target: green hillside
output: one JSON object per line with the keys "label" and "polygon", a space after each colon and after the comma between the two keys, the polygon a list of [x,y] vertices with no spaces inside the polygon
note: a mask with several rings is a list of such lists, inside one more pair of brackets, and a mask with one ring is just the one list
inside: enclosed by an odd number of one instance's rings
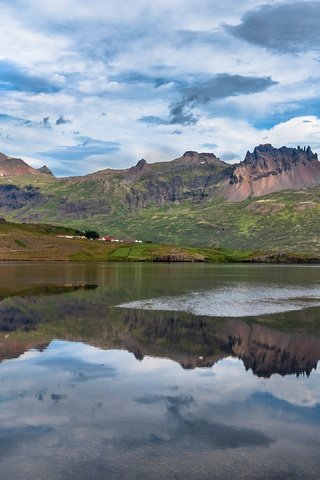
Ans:
{"label": "green hillside", "polygon": [[[90,212],[84,210],[81,215],[73,212],[60,212],[62,189],[66,189],[68,200],[76,205],[91,204],[100,190],[93,185],[77,184],[73,187],[66,185],[58,180],[55,184],[50,183],[42,185],[41,192],[49,199],[44,203],[26,203],[20,208],[4,212],[5,217],[13,221],[44,222],[66,225],[83,230],[89,226],[98,230],[100,234],[109,234],[121,238],[137,238],[146,241],[184,245],[224,247],[234,249],[274,250],[275,249],[302,252],[320,252],[320,187],[306,190],[281,192],[257,199],[249,199],[242,202],[229,202],[216,198],[204,200],[186,200],[178,204],[152,205],[130,211],[120,204],[117,208],[117,197],[111,198],[113,205],[109,213],[101,211],[99,206],[90,206]],[[102,208],[104,203],[100,199]]]}
{"label": "green hillside", "polygon": [[[133,242],[121,243],[115,243],[92,241],[76,237],[82,232],[68,228],[43,224],[19,224],[0,221],[0,261],[81,261],[152,261],[163,262],[167,261],[198,262],[236,262],[250,259],[260,252],[245,250],[218,249],[211,247],[194,247],[158,244],[159,243],[137,243]],[[74,238],[64,238],[63,235],[74,236]]]}
{"label": "green hillside", "polygon": [[[288,190],[236,202],[226,199],[224,188],[237,188],[230,185],[230,171],[233,167],[220,161],[212,154],[199,154],[187,151],[183,156],[170,162],[148,164],[142,159],[136,166],[123,170],[106,170],[81,177],[58,178],[43,174],[0,177],[0,216],[13,222],[46,223],[66,226],[82,230],[93,227],[102,235],[110,235],[123,239],[136,239],[180,246],[185,245],[231,249],[269,251],[273,250],[303,253],[320,253],[320,187]],[[259,167],[261,179],[265,178],[264,170]],[[278,178],[280,174],[269,173],[269,177]],[[305,155],[304,151],[297,150],[297,154]],[[287,174],[285,169],[280,175]]]}

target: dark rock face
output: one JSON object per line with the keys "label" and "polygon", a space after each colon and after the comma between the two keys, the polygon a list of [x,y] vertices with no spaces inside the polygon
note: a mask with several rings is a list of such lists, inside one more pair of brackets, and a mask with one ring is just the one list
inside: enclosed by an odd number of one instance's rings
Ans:
{"label": "dark rock face", "polygon": [[320,264],[320,258],[315,256],[313,258],[312,256],[298,257],[282,252],[278,252],[270,254],[263,255],[259,255],[247,260],[244,260],[243,263],[258,263],[279,264]]}
{"label": "dark rock face", "polygon": [[40,192],[39,188],[34,187],[30,185],[25,187],[18,187],[14,185],[0,185],[0,208],[2,212],[7,212],[18,209],[24,207],[27,203],[31,205],[37,205],[42,204],[46,202],[46,197]]}
{"label": "dark rock face", "polygon": [[213,153],[199,153],[191,151],[187,151],[180,157],[170,162],[164,162],[152,164],[148,164],[145,160],[140,160],[136,166],[128,170],[124,177],[125,182],[131,183],[130,187],[125,196],[125,202],[130,210],[146,207],[151,204],[160,205],[164,205],[170,203],[179,203],[185,200],[201,201],[206,198],[214,195],[218,184],[227,178],[233,167],[218,159]]}
{"label": "dark rock face", "polygon": [[98,212],[101,214],[109,214],[112,210],[111,206],[107,199],[105,201],[97,199],[82,200],[62,199],[62,200],[58,209],[58,213],[61,218],[81,219],[85,219],[91,216],[93,212]]}
{"label": "dark rock face", "polygon": [[127,172],[127,179],[130,180],[134,180],[144,174],[148,169],[148,165],[145,159],[142,159],[138,161],[136,165],[130,168]]}
{"label": "dark rock face", "polygon": [[[307,162],[318,161],[317,155],[313,153],[309,147],[302,149],[299,146],[297,149],[293,148],[282,147],[279,149],[274,148],[269,144],[265,145],[261,145],[254,149],[253,153],[247,152],[244,163],[253,167],[252,178],[253,181],[264,176],[277,175],[292,169],[301,161],[307,166]],[[274,169],[270,169],[270,165],[274,165]]]}

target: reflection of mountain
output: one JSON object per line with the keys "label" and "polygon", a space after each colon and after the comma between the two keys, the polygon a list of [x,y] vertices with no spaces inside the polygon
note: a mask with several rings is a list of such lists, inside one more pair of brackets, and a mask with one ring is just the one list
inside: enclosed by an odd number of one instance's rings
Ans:
{"label": "reflection of mountain", "polygon": [[[167,357],[181,364],[183,368],[209,367],[227,356],[234,356],[242,360],[246,369],[251,369],[255,375],[268,378],[273,374],[309,374],[315,368],[320,357],[320,337],[304,333],[308,324],[312,332],[313,320],[309,311],[270,316],[256,320],[220,319],[205,317],[199,317],[183,313],[153,312],[129,309],[109,308],[110,300],[99,290],[86,294],[76,291],[67,295],[57,295],[11,298],[0,305],[0,348],[0,359],[16,357],[29,348],[46,345],[54,338],[85,342],[100,348],[124,348],[132,352],[139,360],[147,355]],[[279,330],[290,326],[290,333]],[[314,318],[318,317],[318,309],[314,309]],[[82,287],[71,287],[77,290]]]}
{"label": "reflection of mountain", "polygon": [[255,375],[269,378],[274,372],[282,375],[295,374],[305,374],[310,375],[311,371],[317,367],[317,363],[320,358],[320,339],[297,333],[286,333],[272,329],[259,325],[249,325],[244,322],[228,322],[227,328],[230,328],[229,332],[229,344],[232,354],[241,359],[247,369],[251,369]]}
{"label": "reflection of mountain", "polygon": [[[255,375],[268,378],[273,374],[277,373],[282,375],[295,374],[309,374],[317,367],[317,363],[320,358],[320,338],[298,333],[287,333],[258,324],[252,324],[242,320],[228,319],[216,321],[212,318],[189,316],[182,318],[180,314],[168,314],[140,311],[126,311],[125,322],[129,328],[131,335],[123,339],[125,346],[139,358],[149,354],[165,355],[177,361],[185,368],[211,366],[219,360],[229,355],[237,357],[242,360],[246,368],[252,370]],[[139,342],[135,338],[135,332],[139,332]]]}
{"label": "reflection of mountain", "polygon": [[6,298],[13,297],[21,297],[42,296],[60,294],[71,292],[74,292],[81,289],[89,290],[93,290],[97,288],[97,285],[86,284],[82,285],[70,285],[72,284],[53,285],[47,284],[49,285],[36,285],[28,287],[22,286],[17,286],[14,288],[0,288],[0,301]]}
{"label": "reflection of mountain", "polygon": [[[12,341],[14,342],[9,341],[0,343],[0,361],[17,358],[23,354],[27,351],[35,347],[34,342],[31,338],[29,343],[25,343],[17,341]],[[41,351],[48,347],[47,343],[43,345],[39,344],[36,346],[37,350]]]}

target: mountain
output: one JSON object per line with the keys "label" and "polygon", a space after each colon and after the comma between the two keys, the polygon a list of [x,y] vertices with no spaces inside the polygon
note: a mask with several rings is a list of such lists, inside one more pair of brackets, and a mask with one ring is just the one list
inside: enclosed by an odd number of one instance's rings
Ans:
{"label": "mountain", "polygon": [[108,234],[121,238],[138,238],[164,243],[232,248],[265,249],[285,249],[293,251],[320,252],[320,229],[319,225],[320,203],[320,162],[310,148],[275,148],[268,144],[256,147],[252,153],[248,152],[243,162],[233,165],[223,162],[212,153],[200,153],[188,151],[174,161],[151,163],[142,158],[134,167],[120,170],[107,169],[83,176],[63,178],[55,178],[45,167],[37,171],[21,160],[2,156],[3,175],[0,179],[0,216],[14,221],[50,223],[68,225],[83,230],[89,227],[97,229],[101,234]]}
{"label": "mountain", "polygon": [[66,180],[69,185],[78,185],[95,181],[99,184],[103,183],[102,189],[105,196],[112,197],[116,189],[118,194],[118,201],[123,208],[130,210],[145,207],[152,204],[162,205],[181,202],[188,199],[203,199],[210,196],[215,196],[220,185],[231,174],[233,167],[217,158],[213,153],[199,153],[191,151],[187,151],[180,157],[172,161],[166,162],[148,163],[143,158],[134,166],[128,169],[120,170],[114,170],[108,169],[81,177],[74,177]]}
{"label": "mountain", "polygon": [[310,147],[302,149],[299,146],[297,149],[284,147],[277,149],[268,144],[256,147],[252,153],[248,152],[243,162],[235,166],[229,183],[229,187],[226,191],[227,198],[234,201],[241,201],[251,196],[258,197],[283,190],[294,189],[298,189],[315,186],[320,184],[320,163],[316,155],[311,151]]}
{"label": "mountain", "polygon": [[49,173],[43,170],[43,166],[42,169],[34,169],[21,159],[10,157],[0,152],[0,177],[11,177],[32,176],[36,177],[44,173]]}

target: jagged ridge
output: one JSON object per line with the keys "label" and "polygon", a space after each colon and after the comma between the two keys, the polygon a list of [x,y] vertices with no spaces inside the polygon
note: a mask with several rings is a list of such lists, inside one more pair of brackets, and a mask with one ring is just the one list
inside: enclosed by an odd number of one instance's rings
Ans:
{"label": "jagged ridge", "polygon": [[320,184],[320,163],[316,154],[313,153],[310,147],[304,148],[289,148],[284,146],[279,149],[274,148],[269,144],[257,146],[252,153],[248,151],[243,162],[236,166],[230,178],[229,187],[226,191],[227,198],[236,201],[240,201],[250,196],[258,197],[282,190],[291,189],[299,189]]}

